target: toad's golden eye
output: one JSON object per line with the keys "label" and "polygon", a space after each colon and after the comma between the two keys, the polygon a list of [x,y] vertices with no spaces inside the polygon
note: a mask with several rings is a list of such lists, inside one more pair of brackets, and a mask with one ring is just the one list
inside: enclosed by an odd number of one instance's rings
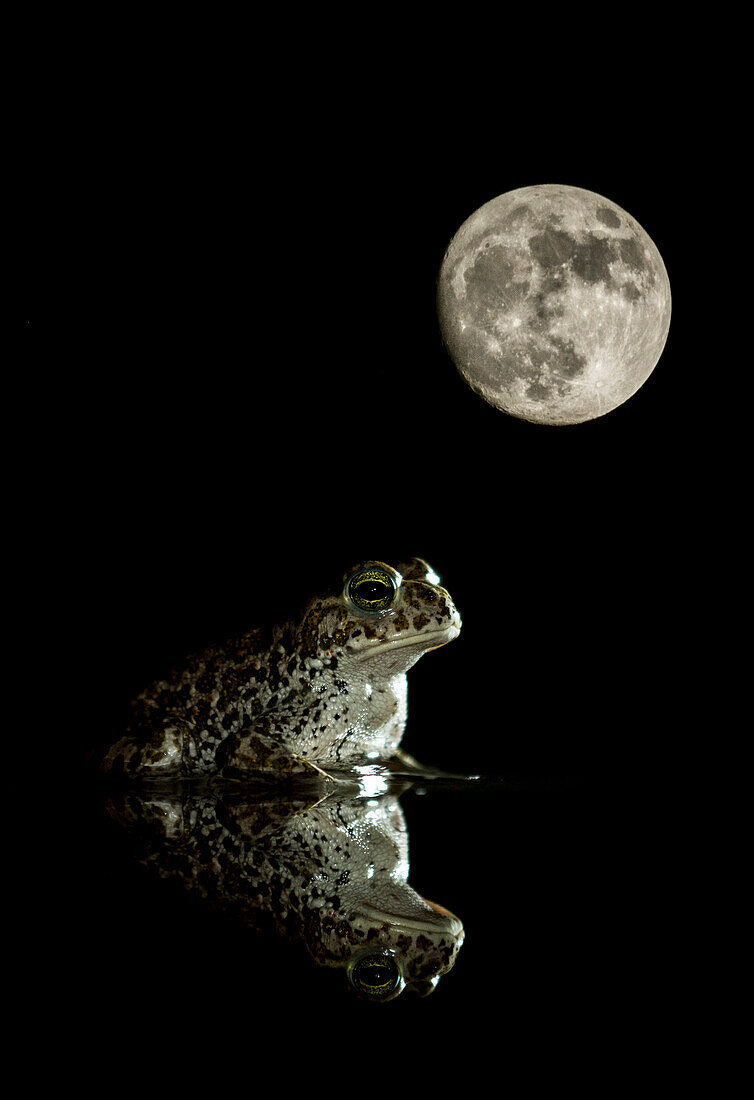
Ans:
{"label": "toad's golden eye", "polygon": [[397,584],[391,575],[379,568],[361,570],[349,580],[347,588],[348,597],[358,608],[368,611],[381,611],[388,607],[393,601],[397,588]]}
{"label": "toad's golden eye", "polygon": [[349,968],[348,975],[352,985],[358,993],[371,1000],[383,1000],[393,995],[403,987],[403,980],[398,962],[388,951],[367,955],[359,959]]}

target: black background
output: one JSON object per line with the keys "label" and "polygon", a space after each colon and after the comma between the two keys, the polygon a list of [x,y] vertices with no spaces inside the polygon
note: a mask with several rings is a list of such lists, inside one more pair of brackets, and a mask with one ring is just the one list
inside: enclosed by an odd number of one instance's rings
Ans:
{"label": "black background", "polygon": [[[571,141],[464,151],[410,120],[396,130],[395,115],[359,127],[347,116],[281,134],[263,125],[238,141],[235,119],[198,130],[195,115],[158,125],[151,106],[138,138],[127,129],[125,104],[109,118],[109,129],[86,178],[87,223],[76,253],[56,254],[65,308],[33,319],[28,340],[46,378],[55,434],[48,474],[57,490],[49,523],[65,616],[76,632],[82,680],[112,706],[195,647],[248,625],[284,616],[363,558],[426,557],[443,578],[465,619],[460,641],[421,664],[412,675],[412,710],[432,727],[431,756],[439,764],[473,772],[532,766],[536,771],[618,763],[668,748],[667,702],[678,703],[667,658],[683,629],[687,558],[696,541],[701,495],[687,406],[692,372],[685,322],[683,234],[672,155],[638,145],[653,171],[628,158],[622,143],[596,157]],[[589,188],[624,206],[648,230],[664,257],[674,293],[674,322],[656,372],[631,400],[604,418],[558,430],[505,417],[468,390],[442,347],[435,311],[435,282],[447,243],[464,219],[495,193],[552,179]]]}
{"label": "black background", "polygon": [[[141,1072],[152,1057],[167,1075],[201,1062],[214,1074],[241,1066],[275,1038],[303,1053],[285,1080],[321,1061],[355,1081],[397,1073],[396,1051],[425,1073],[447,1063],[577,1078],[596,1072],[620,1080],[674,1048],[679,1004],[686,994],[685,921],[678,913],[679,868],[688,857],[684,818],[674,808],[699,702],[693,668],[696,608],[688,590],[716,504],[707,462],[714,410],[700,400],[698,242],[688,241],[688,209],[704,194],[717,137],[689,73],[672,80],[661,43],[600,32],[560,49],[558,28],[505,37],[505,64],[493,39],[454,19],[445,42],[408,48],[401,31],[368,53],[364,41],[309,51],[306,28],[297,27],[296,44],[251,27],[233,49],[231,32],[149,27],[128,49],[117,35],[78,65],[36,105],[21,159],[26,433],[16,473],[30,537],[22,574],[33,578],[20,649],[33,686],[29,715],[45,776],[43,844],[56,852],[33,923],[42,924],[54,959],[41,975],[45,1027],[62,1018],[84,1041],[85,1054]],[[118,735],[130,697],[192,650],[239,628],[284,616],[364,557],[395,562],[412,553],[428,558],[453,596],[465,621],[461,637],[411,670],[406,749],[431,765],[505,779],[495,791],[406,796],[415,887],[463,917],[468,938],[455,969],[429,1000],[363,1007],[288,945],[259,942],[142,876],[84,776],[89,751]],[[645,227],[664,257],[674,298],[670,336],[657,369],[629,402],[597,421],[558,429],[523,423],[490,408],[462,382],[440,343],[434,289],[445,248],[459,225],[485,201],[514,188],[549,181],[588,188],[621,205]]]}

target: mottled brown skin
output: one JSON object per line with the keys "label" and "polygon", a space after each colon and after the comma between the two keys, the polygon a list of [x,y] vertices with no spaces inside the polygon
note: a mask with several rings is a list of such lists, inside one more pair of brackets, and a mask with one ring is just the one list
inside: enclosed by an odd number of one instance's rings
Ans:
{"label": "mottled brown skin", "polygon": [[[127,735],[110,748],[104,759],[104,770],[143,777],[220,775],[236,779],[251,774],[273,778],[328,774],[328,769],[348,768],[367,761],[394,759],[406,724],[406,672],[424,652],[450,641],[460,631],[460,618],[449,595],[425,561],[414,557],[396,569],[382,562],[366,562],[347,573],[339,591],[312,599],[298,620],[276,627],[268,638],[255,629],[190,659],[183,670],[145,690],[134,703],[134,719]],[[388,607],[367,611],[355,604],[348,583],[372,569],[389,578],[395,590]]]}

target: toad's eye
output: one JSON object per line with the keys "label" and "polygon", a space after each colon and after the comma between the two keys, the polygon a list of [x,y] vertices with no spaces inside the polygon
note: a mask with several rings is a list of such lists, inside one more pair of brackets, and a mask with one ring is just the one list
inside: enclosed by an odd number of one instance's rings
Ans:
{"label": "toad's eye", "polygon": [[348,597],[358,608],[368,611],[381,611],[388,607],[393,600],[397,589],[396,583],[390,575],[381,569],[368,569],[356,573],[348,582],[347,591]]}
{"label": "toad's eye", "polygon": [[355,990],[360,994],[372,1000],[384,1000],[392,995],[404,985],[399,965],[391,953],[381,952],[359,958],[349,969],[349,978]]}

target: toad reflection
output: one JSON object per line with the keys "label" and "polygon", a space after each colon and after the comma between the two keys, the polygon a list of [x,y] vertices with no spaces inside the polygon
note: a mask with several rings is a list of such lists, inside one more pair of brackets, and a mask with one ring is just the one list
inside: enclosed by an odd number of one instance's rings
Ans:
{"label": "toad reflection", "polygon": [[241,917],[250,927],[261,927],[272,919],[278,934],[303,941],[318,965],[345,968],[352,990],[371,1001],[390,1001],[407,989],[426,996],[453,965],[464,938],[462,922],[443,907],[423,899],[408,883],[408,836],[399,798],[411,783],[403,782],[392,791],[388,780],[372,776],[346,793],[291,789],[274,797],[269,791],[205,789],[179,783],[158,789],[126,789],[108,797],[110,814],[136,836],[139,860],[166,878],[178,878],[185,887],[217,907]]}

